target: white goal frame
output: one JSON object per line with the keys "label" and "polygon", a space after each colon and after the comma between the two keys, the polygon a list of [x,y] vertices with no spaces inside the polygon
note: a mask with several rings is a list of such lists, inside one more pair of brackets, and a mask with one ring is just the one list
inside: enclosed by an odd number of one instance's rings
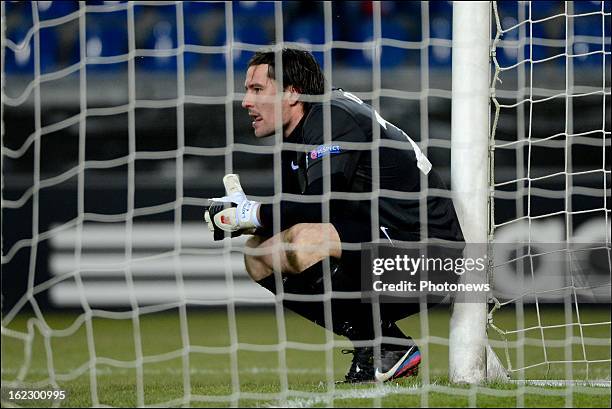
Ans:
{"label": "white goal frame", "polygon": [[[451,184],[453,199],[466,242],[488,244],[493,242],[496,223],[493,217],[493,201],[496,184],[493,167],[495,144],[494,138],[500,106],[495,97],[495,87],[500,69],[495,54],[500,35],[520,25],[503,30],[500,25],[499,16],[495,2],[483,1],[479,2],[453,2],[451,163]],[[487,310],[487,299],[479,303],[455,303],[450,323],[449,344],[449,378],[451,382],[476,384],[489,380],[508,380],[510,369],[506,370],[489,345],[487,337],[487,326],[492,318]],[[602,54],[604,74],[610,53],[603,48],[610,40],[605,38],[604,19],[610,15],[604,12],[603,3],[601,12],[574,14],[572,2],[567,2],[565,6],[566,30],[565,53],[537,61],[529,55],[529,62],[534,65],[563,55],[566,65],[566,94],[572,89],[573,58]],[[573,24],[570,19],[596,14],[602,14],[602,49],[589,52],[578,51],[573,48],[575,42]],[[579,96],[601,94],[603,98],[604,120],[601,130],[603,137],[603,174],[609,174],[609,170],[605,169],[605,151],[610,133],[605,128],[605,97],[610,95],[604,75],[602,90],[575,91]],[[462,277],[462,280],[484,282],[489,280],[493,268],[491,257],[488,272],[480,277]],[[592,133],[599,130],[575,135],[572,130],[570,117],[566,122],[566,138]],[[568,379],[561,381],[541,381],[557,385],[578,385],[582,382]],[[530,24],[552,19],[560,15],[533,20],[530,10],[528,20]],[[565,197],[571,196],[572,185],[566,181]],[[495,120],[492,124],[491,101],[496,103]],[[605,205],[607,190],[604,178],[604,208],[599,210],[609,213]],[[610,387],[610,380],[593,383],[599,386]],[[566,172],[571,179],[572,171],[568,171],[567,146],[566,142]],[[493,41],[491,29],[497,24],[497,35]],[[566,115],[571,115],[571,103],[566,102]],[[571,224],[567,225],[567,241],[571,239]],[[609,230],[606,234],[606,241],[609,245]],[[493,76],[493,62],[496,68]],[[573,360],[565,360],[566,365]],[[596,325],[611,324],[603,322]]]}
{"label": "white goal frame", "polygon": [[[451,154],[451,181],[454,205],[467,243],[487,243],[489,235],[489,166],[490,70],[491,14],[489,1],[453,2],[452,85]],[[505,370],[487,343],[486,327],[487,323],[487,303],[455,303],[450,323],[449,346],[449,380],[459,383],[478,383],[488,379],[505,379]],[[484,275],[480,277],[461,277],[465,279],[483,281],[488,278]]]}

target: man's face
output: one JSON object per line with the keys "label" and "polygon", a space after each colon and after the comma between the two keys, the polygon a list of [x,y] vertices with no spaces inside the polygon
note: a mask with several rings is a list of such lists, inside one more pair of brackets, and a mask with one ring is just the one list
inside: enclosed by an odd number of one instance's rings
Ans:
{"label": "man's face", "polygon": [[[262,64],[249,67],[247,71],[245,83],[245,96],[242,102],[242,107],[247,109],[252,122],[252,126],[256,137],[265,137],[274,134],[277,119],[274,100],[277,94],[277,86],[276,81],[268,77],[268,64]],[[290,118],[289,111],[290,105],[287,99],[283,97],[279,111],[281,124],[284,130]]]}

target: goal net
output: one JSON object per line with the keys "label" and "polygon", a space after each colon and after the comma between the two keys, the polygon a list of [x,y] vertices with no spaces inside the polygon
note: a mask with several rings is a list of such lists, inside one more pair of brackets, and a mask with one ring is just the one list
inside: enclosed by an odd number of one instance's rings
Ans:
{"label": "goal net", "polygon": [[[490,337],[503,339],[503,355],[507,369],[517,379],[610,381],[610,316],[608,308],[598,309],[597,305],[610,303],[610,113],[610,4],[606,2],[570,2],[539,5],[532,3],[506,4],[502,1],[494,6],[494,20],[491,155],[491,209],[490,234],[495,243],[524,243],[524,248],[514,248],[512,255],[501,245],[492,247],[499,251],[492,269],[492,279],[500,292],[489,317]],[[512,311],[511,323],[496,314],[506,309]]]}
{"label": "goal net", "polygon": [[[410,135],[446,183],[450,186],[453,23],[453,2],[91,2],[2,2],[2,173],[2,403],[22,405],[6,394],[19,389],[68,391],[69,405],[94,406],[268,405],[329,406],[336,404],[448,406],[448,396],[474,407],[486,398],[512,398],[510,405],[525,406],[525,394],[546,394],[571,407],[575,392],[601,397],[610,383],[610,2],[491,2],[490,73],[486,124],[490,157],[490,206],[481,213],[490,243],[527,243],[515,253],[494,250],[489,278],[495,290],[480,326],[513,381],[570,381],[562,391],[521,383],[516,387],[476,384],[466,387],[449,382],[449,311],[424,309],[397,324],[418,343],[424,358],[417,379],[363,388],[336,385],[351,364],[341,350],[353,344],[306,321],[280,306],[285,293],[276,297],[251,281],[244,267],[245,237],[214,242],[201,216],[209,198],[222,196],[222,175],[237,172],[248,197],[268,204],[301,197],[282,195],[279,174],[282,135],[256,140],[241,106],[247,61],[260,47],[298,45],[313,52],[330,84],[341,87],[372,106],[381,116]],[[571,283],[560,282],[552,288],[540,285],[541,253],[560,243],[582,243],[580,255],[563,246]],[[428,193],[451,198],[451,191],[422,188],[419,207],[426,210]],[[374,215],[378,197],[398,192],[374,192],[370,196]],[[320,298],[329,306],[330,293]]]}

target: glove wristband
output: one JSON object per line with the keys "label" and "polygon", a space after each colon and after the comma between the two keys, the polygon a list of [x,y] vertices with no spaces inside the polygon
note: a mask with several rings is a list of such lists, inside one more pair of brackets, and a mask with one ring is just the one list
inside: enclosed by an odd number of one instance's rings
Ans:
{"label": "glove wristband", "polygon": [[257,217],[257,212],[259,208],[260,204],[259,202],[247,200],[244,200],[240,203],[239,203],[236,209],[236,216],[239,223],[241,225],[245,223],[250,223],[258,228],[261,227],[261,224]]}

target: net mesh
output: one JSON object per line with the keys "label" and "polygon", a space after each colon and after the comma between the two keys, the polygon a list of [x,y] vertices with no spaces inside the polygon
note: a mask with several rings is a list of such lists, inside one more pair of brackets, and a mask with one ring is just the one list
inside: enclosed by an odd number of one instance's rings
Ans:
{"label": "net mesh", "polygon": [[[299,326],[286,314],[279,301],[293,296],[279,293],[275,299],[248,286],[240,255],[245,251],[243,239],[213,243],[203,225],[194,223],[209,197],[190,187],[191,176],[211,169],[193,168],[194,161],[207,161],[229,173],[240,171],[242,159],[263,154],[277,169],[280,164],[280,132],[272,145],[255,144],[241,137],[233,111],[245,95],[235,89],[242,79],[233,62],[259,49],[263,42],[240,31],[246,22],[234,20],[236,3],[201,4],[222,17],[224,33],[222,42],[193,41],[189,36],[189,3],[153,1],[95,5],[78,2],[78,8],[60,16],[41,18],[42,2],[31,2],[27,31],[18,39],[6,35],[10,13],[2,2],[2,222],[18,219],[28,234],[12,235],[3,227],[3,281],[9,272],[28,277],[22,293],[2,318],[2,387],[52,387],[63,389],[78,382],[85,386],[85,405],[121,404],[174,406],[198,402],[240,405],[246,402],[276,400],[302,406],[331,405],[335,399],[368,399],[373,406],[381,406],[389,395],[416,396],[421,406],[430,406],[430,393],[453,394],[476,406],[478,394],[502,396],[515,393],[484,386],[456,388],[437,381],[447,370],[432,358],[423,362],[418,387],[381,385],[362,391],[339,389],[333,382],[346,371],[345,362],[337,363],[338,348],[352,345],[330,333],[300,337]],[[605,150],[610,144],[609,116],[609,13],[602,2],[600,10],[575,14],[573,10],[542,18],[524,14],[531,6],[514,2],[516,23],[504,24],[503,13],[494,13],[498,29],[497,50],[517,50],[515,64],[494,59],[497,78],[517,72],[516,89],[496,88],[495,152],[508,149],[517,160],[513,181],[536,181],[521,146],[538,143],[531,134],[538,117],[524,107],[559,94],[544,83],[541,89],[530,75],[548,59],[526,58],[528,48],[566,47],[570,38],[575,50],[561,53],[567,67],[574,67],[573,59],[601,57],[599,83],[582,86],[569,81],[577,75],[567,74],[562,96],[595,96],[602,105],[602,124],[588,131],[576,131],[568,113],[564,133],[561,147],[566,156],[564,176],[573,176],[572,145],[590,144],[603,152],[603,164],[590,169],[603,174],[603,187],[574,187],[571,192],[603,197],[604,205],[595,207],[609,224],[607,198],[610,172]],[[424,2],[414,7],[420,23],[418,40],[386,35],[384,2],[371,4],[371,37],[356,41],[336,39],[333,4],[322,4],[323,39],[311,43],[283,41],[286,27],[282,3],[271,3],[275,38],[278,45],[297,44],[314,52],[321,60],[327,78],[335,81],[334,62],[340,50],[368,67],[366,75],[352,72],[370,86],[353,92],[383,114],[408,106],[418,110],[418,126],[406,124],[423,152],[443,167],[450,149],[449,129],[431,117],[450,106],[450,26],[444,24],[437,6]],[[533,344],[545,350],[559,345],[572,357],[571,344],[578,343],[585,354],[591,345],[609,347],[610,341],[583,335],[558,341],[528,336],[521,299],[497,304],[499,308],[516,303],[517,330],[504,330],[493,314],[490,324],[507,339],[497,344],[508,357],[515,348],[517,361],[507,364],[522,380],[531,366],[565,361],[546,356],[534,364],[522,352]],[[548,40],[525,33],[528,27],[558,19],[566,22],[594,16],[601,20],[601,34]],[[193,138],[189,131],[189,106],[216,106],[225,134],[218,140]],[[411,328],[424,356],[435,356],[448,347],[447,332],[432,330],[432,319],[424,308]],[[48,51],[59,53],[42,34],[56,28],[77,33],[77,55],[63,67],[47,66]],[[150,117],[140,116],[146,109],[160,113],[176,123],[172,144],[148,144],[139,129]],[[107,126],[106,118],[118,118],[124,126],[104,133],[118,132],[125,144],[105,155],[90,151],[92,145],[106,142],[89,138],[95,120]],[[417,72],[407,71],[401,86],[389,81],[382,66],[399,50],[419,60]],[[101,181],[124,190],[122,211],[104,205],[109,196],[90,196],[91,175],[117,171]],[[173,24],[158,26],[158,42],[141,48],[139,34],[146,25],[149,11],[163,8],[172,12]],[[112,49],[111,37],[93,37],[90,31],[103,26],[105,14],[121,16],[126,38],[125,49]],[[525,210],[522,198],[540,191],[522,185],[507,198],[516,203],[516,214],[506,220],[496,219],[494,229],[537,217]],[[159,164],[172,192],[141,197],[140,188],[147,189],[147,163]],[[22,138],[10,138],[4,118],[23,106],[32,111],[26,116],[33,129]],[[206,81],[215,90],[202,93],[201,78],[187,72],[196,57],[223,68]],[[52,138],[65,134],[65,145],[75,156],[58,171],[45,167],[57,152]],[[22,88],[6,85],[6,69],[20,58],[31,62],[31,73],[18,78]],[[607,359],[569,359],[604,365],[604,371],[578,378],[567,365],[558,379],[609,379],[609,352]],[[76,111],[53,116],[45,109],[50,98],[79,100]],[[77,311],[76,317],[50,320],[43,294],[58,305],[64,303]],[[506,109],[517,109],[515,139],[500,142]],[[274,301],[272,320],[242,315],[239,306],[270,305]],[[202,258],[222,272],[216,283],[193,280],[203,272]],[[277,177],[272,194],[247,194],[256,201],[279,204],[282,185]],[[156,377],[171,377],[176,384],[172,392],[156,394]],[[577,303],[566,297],[563,329],[574,328],[572,310]],[[154,81],[165,81],[176,87],[153,96],[146,88]],[[43,208],[56,200],[67,210],[51,221]],[[210,320],[197,307],[220,307],[223,318]],[[113,279],[100,295],[90,279],[102,276]],[[584,311],[575,324],[582,330],[611,321],[586,321]],[[147,69],[170,65],[173,75],[149,76]],[[105,67],[121,67],[123,74],[104,81]],[[576,44],[601,45],[601,51],[575,52]],[[163,293],[147,277],[166,274]],[[40,275],[42,261],[51,251],[49,276]],[[271,332],[259,339],[240,331],[258,332],[257,324]],[[573,226],[573,211],[570,203],[564,211],[566,226]],[[204,387],[212,377],[221,377],[223,385],[211,389]],[[253,387],[264,374],[272,385],[269,389]],[[504,198],[503,183],[495,179],[495,197]],[[330,328],[329,290],[324,296],[327,324]],[[571,391],[547,391],[571,402]],[[17,170],[24,161],[28,170],[23,184]],[[256,185],[261,173],[246,178],[245,187]],[[375,213],[377,195],[394,193],[378,191],[369,196]],[[164,44],[166,30],[175,30],[175,40]],[[568,203],[566,192],[545,194]],[[546,328],[539,309],[536,314],[541,335]],[[313,388],[294,382],[304,377],[315,383]],[[167,325],[163,337],[152,329],[155,325]],[[540,390],[524,385],[518,396]],[[214,337],[221,327],[227,336],[220,341]],[[134,388],[118,392],[117,381]],[[24,189],[8,189],[19,179]],[[304,200],[300,196],[282,195],[283,199]],[[255,321],[255,328],[243,325],[248,318]],[[324,119],[329,129],[329,104]],[[325,199],[333,197],[327,184]],[[609,248],[608,229],[603,240]],[[379,231],[373,216],[373,232]],[[427,204],[421,195],[421,210]]]}
{"label": "net mesh", "polygon": [[[504,342],[496,343],[508,369],[517,379],[610,380],[610,316],[593,310],[593,302],[609,302],[610,286],[610,165],[609,161],[610,125],[610,9],[607,3],[564,2],[537,9],[531,3],[512,5],[494,4],[495,38],[493,44],[493,123],[490,143],[494,161],[494,176],[491,181],[491,235],[494,242],[526,242],[524,251],[497,263],[492,270],[492,280],[504,281],[511,275],[517,281],[514,294],[506,294],[504,299],[497,299],[489,318],[490,336],[500,335]],[[565,243],[556,249],[569,264],[567,281],[558,283],[559,287],[543,285],[540,260],[547,255],[545,243]],[[503,309],[514,310],[515,318],[510,324],[495,315]],[[548,296],[563,305],[563,317],[556,317]],[[590,251],[592,256],[587,266],[577,263],[581,251]],[[565,113],[562,122],[547,121],[546,116],[556,111]],[[558,28],[553,36],[545,36],[542,27],[553,24]],[[588,112],[599,112],[599,117],[589,116]],[[601,336],[595,336],[597,327],[602,329]],[[510,126],[516,131],[507,133]],[[593,262],[596,253],[599,263]]]}

